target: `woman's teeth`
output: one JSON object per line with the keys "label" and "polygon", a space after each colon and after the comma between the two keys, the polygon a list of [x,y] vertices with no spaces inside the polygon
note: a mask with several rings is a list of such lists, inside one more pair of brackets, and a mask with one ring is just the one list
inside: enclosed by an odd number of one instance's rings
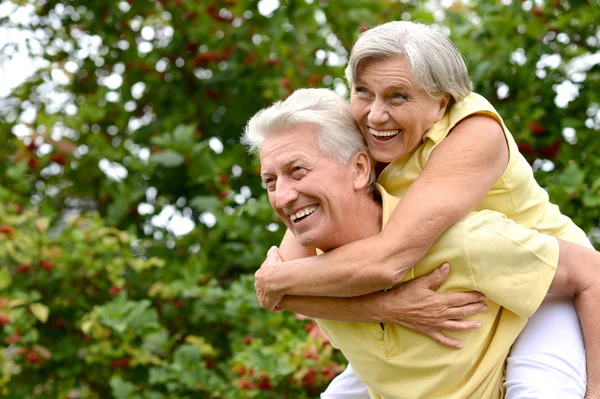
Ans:
{"label": "woman's teeth", "polygon": [[380,131],[370,128],[368,128],[370,133],[375,136],[378,137],[391,137],[397,135],[400,131],[401,130],[396,130]]}

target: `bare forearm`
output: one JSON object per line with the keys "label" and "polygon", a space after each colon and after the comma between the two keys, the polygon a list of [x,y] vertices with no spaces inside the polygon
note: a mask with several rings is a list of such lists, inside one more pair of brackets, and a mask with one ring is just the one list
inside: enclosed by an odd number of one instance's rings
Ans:
{"label": "bare forearm", "polygon": [[460,122],[449,136],[440,143],[432,153],[421,175],[414,181],[393,213],[383,231],[377,236],[347,244],[320,257],[283,263],[281,268],[266,270],[265,286],[271,291],[280,295],[357,296],[390,287],[401,281],[407,270],[419,262],[443,232],[450,226],[462,218],[476,206],[502,174],[508,162],[508,149],[503,132],[497,122],[490,118],[476,115]]}
{"label": "bare forearm", "polygon": [[575,295],[574,300],[575,308],[579,316],[582,328],[586,353],[587,388],[588,392],[600,393],[600,312],[597,310],[600,309],[600,287],[596,284],[580,294]]}
{"label": "bare forearm", "polygon": [[380,322],[383,318],[380,311],[379,300],[375,297],[379,294],[373,294],[358,297],[346,298],[324,297],[292,296],[286,296],[280,304],[280,307],[287,310],[314,318],[350,322]]}
{"label": "bare forearm", "polygon": [[[383,246],[379,236],[349,244],[320,256],[295,260],[282,263],[265,270],[264,280],[271,291],[286,295],[349,297],[358,296],[378,291],[392,286],[401,281],[406,271],[416,263],[422,255],[416,248],[405,248],[400,244]],[[405,256],[396,257],[391,254],[399,248]],[[365,258],[366,253],[373,255]],[[372,249],[366,251],[365,246]]]}
{"label": "bare forearm", "polygon": [[581,324],[586,352],[586,364],[588,384],[588,397],[593,398],[595,394],[600,394],[600,314],[598,310],[600,306],[600,281],[598,277],[600,270],[600,253],[573,243],[558,240],[560,251],[558,267],[554,279],[550,288],[550,292],[562,294],[574,295],[574,304]]}

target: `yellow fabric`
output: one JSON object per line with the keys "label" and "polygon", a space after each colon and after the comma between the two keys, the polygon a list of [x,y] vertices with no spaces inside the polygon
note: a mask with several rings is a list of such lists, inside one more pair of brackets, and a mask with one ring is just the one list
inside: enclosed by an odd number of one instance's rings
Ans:
{"label": "yellow fabric", "polygon": [[522,226],[538,230],[539,232],[592,248],[584,232],[567,217],[561,214],[558,207],[550,203],[547,192],[536,183],[530,165],[519,152],[515,141],[499,115],[486,99],[476,93],[472,93],[462,101],[453,105],[439,122],[435,124],[426,132],[422,144],[414,151],[388,165],[378,178],[378,182],[392,195],[399,198],[403,196],[410,185],[421,173],[432,151],[448,134],[455,125],[467,116],[475,114],[485,114],[495,119],[502,125],[509,147],[510,155],[508,167],[500,179],[476,208],[476,210],[490,209],[502,213]]}
{"label": "yellow fabric", "polygon": [[[399,399],[502,398],[504,363],[510,347],[529,318],[542,301],[555,273],[558,257],[558,245],[555,239],[521,227],[497,212],[483,211],[473,213],[447,230],[438,240],[427,255],[413,269],[415,277],[428,274],[445,261],[452,263],[451,273],[439,289],[440,293],[476,290],[486,293],[489,310],[476,316],[484,325],[477,331],[448,333],[465,344],[462,350],[452,349],[439,345],[429,338],[397,325],[382,325],[374,323],[353,323],[319,320],[319,324],[329,337],[333,345],[341,350],[353,366],[355,373],[369,386],[371,398]],[[387,221],[399,201],[377,186],[382,195],[383,223]]]}

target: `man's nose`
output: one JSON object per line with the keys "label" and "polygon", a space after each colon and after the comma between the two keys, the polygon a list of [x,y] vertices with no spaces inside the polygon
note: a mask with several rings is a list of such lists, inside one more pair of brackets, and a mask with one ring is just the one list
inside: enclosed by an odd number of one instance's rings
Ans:
{"label": "man's nose", "polygon": [[368,117],[369,124],[375,127],[384,123],[389,120],[389,115],[388,111],[387,106],[382,100],[376,99],[370,106]]}
{"label": "man's nose", "polygon": [[298,191],[290,184],[282,180],[278,180],[276,184],[275,197],[275,206],[279,209],[283,209],[294,201],[298,198]]}

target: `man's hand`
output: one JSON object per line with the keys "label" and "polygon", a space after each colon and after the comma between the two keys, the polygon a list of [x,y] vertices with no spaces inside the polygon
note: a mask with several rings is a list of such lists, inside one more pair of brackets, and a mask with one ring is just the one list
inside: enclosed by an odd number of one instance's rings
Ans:
{"label": "man's hand", "polygon": [[278,311],[282,310],[278,306],[284,296],[270,291],[267,281],[268,274],[272,272],[274,268],[278,267],[278,264],[283,263],[283,260],[279,253],[279,249],[275,246],[272,246],[267,253],[267,257],[259,269],[255,274],[255,291],[261,307],[270,311]]}
{"label": "man's hand", "polygon": [[458,320],[485,311],[488,307],[481,301],[486,298],[479,292],[445,293],[437,293],[433,291],[447,278],[450,267],[447,263],[429,274],[404,283],[380,296],[380,302],[386,316],[383,321],[387,324],[399,324],[405,327],[430,337],[440,344],[455,348],[462,348],[462,344],[458,340],[445,336],[441,331],[460,331],[477,329],[481,327],[481,323],[474,320]]}

